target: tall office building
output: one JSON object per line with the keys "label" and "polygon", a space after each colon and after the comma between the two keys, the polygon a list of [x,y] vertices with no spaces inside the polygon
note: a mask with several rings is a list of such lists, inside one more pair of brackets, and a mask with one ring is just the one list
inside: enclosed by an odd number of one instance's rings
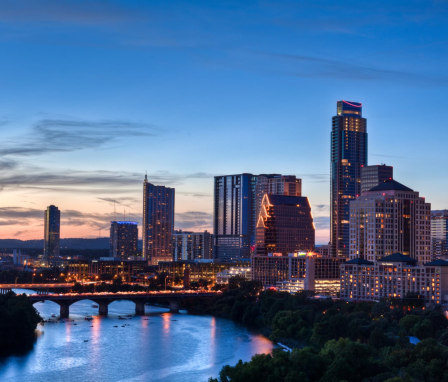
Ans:
{"label": "tall office building", "polygon": [[255,217],[255,226],[256,226],[258,219],[263,198],[265,194],[274,195],[297,196],[301,196],[302,188],[302,180],[293,175],[269,174],[262,174],[257,176],[256,191],[256,205],[257,207]]}
{"label": "tall office building", "polygon": [[431,254],[433,259],[444,258],[448,258],[448,210],[432,210],[431,213]]}
{"label": "tall office building", "polygon": [[257,255],[266,255],[269,253],[275,253],[286,255],[290,253],[307,252],[314,250],[315,240],[315,232],[311,210],[308,198],[299,196],[295,196],[273,195],[265,194],[262,204],[257,226],[257,236],[256,251]]}
{"label": "tall office building", "polygon": [[301,180],[292,175],[270,174],[253,175],[253,174],[244,173],[242,174],[215,177],[214,202],[214,237],[215,243],[214,247],[215,257],[220,261],[232,261],[244,259],[249,259],[255,247],[256,237],[256,227],[261,204],[264,194],[301,196]]}
{"label": "tall office building", "polygon": [[147,176],[145,176],[143,191],[143,226],[142,230],[143,246],[143,258],[147,260],[150,264],[157,265],[159,261],[172,261],[172,237],[174,230],[174,217],[175,189],[162,186],[157,186],[148,182]]}
{"label": "tall office building", "polygon": [[250,258],[251,246],[255,244],[255,236],[256,214],[257,209],[256,202],[256,190],[257,176],[247,173],[237,175],[219,176],[215,177],[214,196],[214,222],[215,258],[221,261],[227,262]]}
{"label": "tall office building", "polygon": [[421,264],[431,261],[430,250],[430,204],[425,202],[424,198],[420,197],[418,193],[394,180],[388,180],[365,192],[355,200],[350,203],[350,259],[359,258],[373,263],[383,257],[397,253],[409,256]]}
{"label": "tall office building", "polygon": [[56,261],[60,254],[60,210],[55,205],[51,205],[47,207],[45,212],[44,233],[44,254],[43,261],[48,265],[54,265]]}
{"label": "tall office building", "polygon": [[332,118],[331,147],[331,218],[330,235],[331,255],[347,257],[349,253],[350,234],[349,230],[350,208],[349,202],[361,194],[361,167],[367,165],[367,140],[366,119],[362,117],[362,104],[357,102],[337,101],[337,115]]}
{"label": "tall office building", "polygon": [[390,179],[393,179],[393,167],[384,164],[380,165],[375,165],[365,166],[361,167],[361,193],[367,191],[376,186]]}
{"label": "tall office building", "polygon": [[110,256],[119,259],[123,260],[127,260],[131,256],[136,256],[138,251],[138,223],[131,221],[112,221],[110,229]]}
{"label": "tall office building", "polygon": [[212,259],[213,257],[213,244],[212,235],[207,231],[201,232],[197,232],[175,231],[173,238],[173,255],[174,261],[190,260],[195,261],[195,260]]}

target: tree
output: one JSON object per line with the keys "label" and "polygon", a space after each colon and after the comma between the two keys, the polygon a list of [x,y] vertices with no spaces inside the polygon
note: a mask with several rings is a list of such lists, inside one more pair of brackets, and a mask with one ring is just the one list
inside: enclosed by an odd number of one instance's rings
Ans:
{"label": "tree", "polygon": [[25,295],[16,296],[14,292],[10,292],[5,295],[0,295],[0,354],[2,356],[25,351],[31,348],[35,339],[35,330],[38,323],[42,320],[38,313],[29,300]]}

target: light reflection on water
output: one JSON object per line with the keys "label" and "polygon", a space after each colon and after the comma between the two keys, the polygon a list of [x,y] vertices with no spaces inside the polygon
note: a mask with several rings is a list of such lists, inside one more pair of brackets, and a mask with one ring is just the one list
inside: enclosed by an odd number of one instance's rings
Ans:
{"label": "light reflection on water", "polygon": [[[135,305],[129,301],[118,301],[109,305],[109,317],[98,317],[98,308],[93,307],[91,301],[85,300],[72,305],[70,309],[70,319],[46,324],[38,329],[44,332],[37,340],[33,350],[24,356],[14,356],[0,361],[0,381],[5,382],[20,381],[35,382],[58,381],[95,381],[104,382],[177,381],[187,382],[207,381],[210,376],[216,377],[223,366],[227,364],[235,364],[240,358],[247,362],[255,353],[269,353],[273,346],[271,342],[261,335],[251,333],[231,321],[207,316],[194,316],[183,313],[175,314],[169,313],[166,309],[146,306],[146,315],[142,317],[118,318],[134,313]],[[35,306],[44,318],[49,319],[52,314],[59,315],[59,305],[48,301],[44,303],[36,303]],[[90,322],[83,318],[90,314],[93,318]]]}

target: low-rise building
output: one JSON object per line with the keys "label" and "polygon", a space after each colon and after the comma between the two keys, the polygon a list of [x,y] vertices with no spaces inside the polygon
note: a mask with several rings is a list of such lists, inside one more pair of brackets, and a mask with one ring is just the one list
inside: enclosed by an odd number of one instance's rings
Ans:
{"label": "low-rise building", "polygon": [[216,274],[216,284],[227,284],[229,283],[229,279],[233,277],[240,277],[245,279],[246,280],[250,281],[251,279],[251,268],[248,266],[244,267],[231,267],[220,272]]}
{"label": "low-rise building", "polygon": [[313,291],[318,294],[325,294],[336,296],[339,291],[340,283],[340,266],[346,259],[331,257],[321,257],[315,253],[306,253],[293,253],[286,255],[271,253],[267,255],[256,255],[252,256],[252,280],[259,280],[265,288],[269,288],[274,287],[293,292],[302,286],[302,290],[308,290]]}
{"label": "low-rise building", "polygon": [[71,276],[77,280],[91,279],[97,276],[100,279],[106,275],[115,278],[120,278],[126,282],[130,282],[137,278],[138,275],[144,272],[147,266],[147,261],[137,261],[113,260],[101,261],[96,260],[88,261],[79,260],[77,261],[70,261],[68,265],[68,276]]}
{"label": "low-rise building", "polygon": [[216,284],[216,277],[218,273],[233,267],[236,268],[249,266],[249,262],[227,263],[218,263],[211,260],[206,261],[186,261],[164,262],[160,262],[158,268],[159,272],[163,272],[167,273],[172,282],[176,280],[183,280],[184,286],[188,286],[193,281],[205,280],[211,284]]}
{"label": "low-rise building", "polygon": [[207,231],[199,232],[190,232],[178,230],[173,235],[173,257],[174,261],[191,260],[213,259],[213,235]]}
{"label": "low-rise building", "polygon": [[420,266],[412,257],[396,253],[373,262],[359,258],[353,259],[341,265],[341,278],[340,295],[342,299],[349,301],[375,301],[385,298],[392,298],[403,299],[409,294],[417,294],[423,297],[427,303],[441,304],[448,301],[448,261],[436,260]]}

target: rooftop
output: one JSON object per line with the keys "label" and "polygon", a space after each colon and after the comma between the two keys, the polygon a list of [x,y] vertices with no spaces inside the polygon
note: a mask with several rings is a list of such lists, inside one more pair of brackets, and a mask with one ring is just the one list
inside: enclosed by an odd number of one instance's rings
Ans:
{"label": "rooftop", "polygon": [[396,181],[392,179],[390,179],[370,189],[369,191],[386,191],[390,190],[403,191],[409,191],[413,192],[413,190]]}
{"label": "rooftop", "polygon": [[303,204],[308,205],[308,197],[298,196],[276,195],[268,195],[269,201],[271,204],[276,205],[301,205]]}
{"label": "rooftop", "polygon": [[423,265],[427,266],[448,266],[448,261],[442,259],[439,259],[432,261]]}
{"label": "rooftop", "polygon": [[344,263],[347,264],[365,265],[373,265],[373,262],[371,262],[367,260],[360,258],[356,258],[351,260],[350,260]]}
{"label": "rooftop", "polygon": [[377,261],[384,262],[402,262],[407,263],[410,265],[414,265],[416,262],[416,260],[415,260],[409,256],[401,254],[402,253],[394,253],[390,255],[381,258]]}

